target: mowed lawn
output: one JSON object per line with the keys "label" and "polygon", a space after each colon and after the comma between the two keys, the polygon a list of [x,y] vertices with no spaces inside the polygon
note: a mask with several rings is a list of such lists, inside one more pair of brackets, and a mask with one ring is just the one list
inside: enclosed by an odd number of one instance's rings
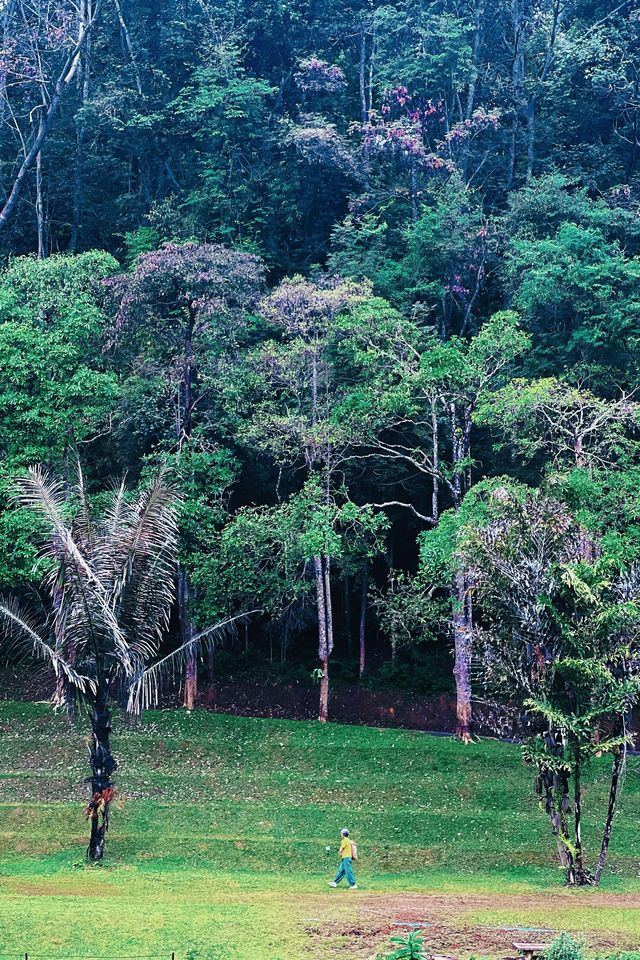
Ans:
{"label": "mowed lawn", "polygon": [[[621,811],[616,821],[608,875],[601,891],[565,891],[554,858],[548,824],[532,794],[532,777],[515,746],[489,741],[468,746],[417,732],[240,718],[203,712],[151,712],[133,729],[114,724],[113,747],[118,760],[118,803],[114,806],[104,867],[87,867],[85,860],[87,825],[83,818],[86,727],[73,728],[46,705],[4,702],[0,704],[0,955],[43,957],[78,954],[113,958],[136,955],[219,960],[285,960],[370,957],[394,935],[420,924],[434,952],[507,955],[513,939],[547,938],[561,928],[581,932],[589,946],[603,951],[640,946],[640,762],[629,759]],[[332,890],[326,884],[335,868],[339,829],[346,824],[360,843],[359,891]],[[595,850],[593,807],[602,816],[607,762],[593,768],[585,793],[587,843]]]}

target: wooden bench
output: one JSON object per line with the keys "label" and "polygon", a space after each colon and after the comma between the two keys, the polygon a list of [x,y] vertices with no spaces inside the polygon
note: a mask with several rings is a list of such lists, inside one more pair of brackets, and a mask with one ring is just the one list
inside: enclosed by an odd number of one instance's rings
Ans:
{"label": "wooden bench", "polygon": [[536,960],[542,955],[549,945],[548,943],[534,942],[527,943],[517,942],[513,944],[514,949],[518,951],[519,955],[525,960]]}

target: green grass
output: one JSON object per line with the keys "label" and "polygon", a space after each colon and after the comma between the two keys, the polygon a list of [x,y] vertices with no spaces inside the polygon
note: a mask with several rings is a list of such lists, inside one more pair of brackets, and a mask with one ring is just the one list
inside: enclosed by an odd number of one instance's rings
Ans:
{"label": "green grass", "polygon": [[[445,918],[448,933],[468,952],[493,949],[492,937],[509,944],[511,934],[484,934],[498,925],[582,930],[595,945],[640,943],[640,892],[640,763],[631,757],[603,893],[563,891],[547,823],[532,795],[531,778],[516,747],[487,740],[469,747],[416,732],[237,718],[200,712],[154,712],[133,730],[114,725],[113,747],[119,761],[118,792],[104,866],[91,869],[84,864],[87,828],[81,813],[87,792],[83,727],[73,730],[45,705],[0,703],[0,954],[134,954],[199,956],[220,960],[278,960],[369,956],[401,917],[421,913],[437,925]],[[347,824],[360,843],[359,892],[331,891],[325,885],[335,865],[339,828]],[[586,837],[594,846],[606,785],[607,763],[595,766],[586,793]]]}

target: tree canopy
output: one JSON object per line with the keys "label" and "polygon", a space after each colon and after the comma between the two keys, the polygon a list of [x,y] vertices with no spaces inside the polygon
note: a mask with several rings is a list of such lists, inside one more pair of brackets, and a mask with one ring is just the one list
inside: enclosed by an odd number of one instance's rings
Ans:
{"label": "tree canopy", "polygon": [[[276,671],[273,638],[299,683],[319,683],[318,719],[331,717],[330,681],[422,683],[438,655],[448,664],[442,693],[455,699],[457,736],[470,743],[479,724],[509,724],[526,739],[526,757],[536,765],[571,883],[595,879],[565,823],[568,803],[579,804],[583,762],[597,750],[613,753],[612,810],[629,732],[625,718],[636,695],[639,522],[640,224],[639,114],[640,26],[637,4],[584,0],[395,0],[388,2],[163,0],[11,0],[1,5],[0,100],[0,586],[35,610],[53,602],[49,630],[61,613],[42,583],[38,561],[42,517],[14,504],[15,484],[54,472],[60,511],[71,509],[77,460],[82,462],[87,515],[103,536],[114,475],[124,475],[134,504],[163,476],[176,497],[171,514],[172,563],[153,662],[184,654],[183,702],[191,710],[205,681],[212,701],[222,652],[235,670]],[[197,645],[208,623],[239,618],[245,645],[224,631]],[[496,663],[518,666],[500,674],[508,687],[497,690]],[[57,532],[46,549],[59,562]],[[72,671],[82,662],[55,654]]]}

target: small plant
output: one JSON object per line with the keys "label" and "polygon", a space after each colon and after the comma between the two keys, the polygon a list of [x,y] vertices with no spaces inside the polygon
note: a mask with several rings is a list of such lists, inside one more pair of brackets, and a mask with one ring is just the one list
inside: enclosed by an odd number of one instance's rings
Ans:
{"label": "small plant", "polygon": [[424,939],[421,933],[412,930],[406,937],[392,937],[390,942],[397,947],[389,954],[380,955],[379,960],[426,960],[427,955],[424,951]]}
{"label": "small plant", "polygon": [[582,945],[568,933],[561,933],[550,945],[544,954],[544,960],[584,960],[584,951]]}

